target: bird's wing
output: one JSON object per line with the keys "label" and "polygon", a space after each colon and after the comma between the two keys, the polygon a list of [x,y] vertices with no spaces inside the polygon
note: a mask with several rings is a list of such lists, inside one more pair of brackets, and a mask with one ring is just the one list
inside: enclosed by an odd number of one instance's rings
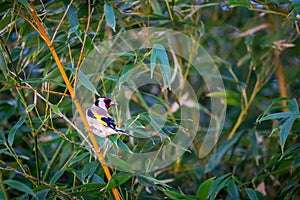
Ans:
{"label": "bird's wing", "polygon": [[101,116],[110,117],[110,116],[106,108],[101,108],[94,105],[90,108],[90,109],[92,113],[94,113]]}
{"label": "bird's wing", "polygon": [[[86,113],[87,116],[90,117],[90,121],[94,129],[98,129],[99,131],[100,127],[102,130],[100,131],[109,132],[110,132],[109,135],[116,133],[123,134],[130,136],[132,136],[132,135],[122,130],[117,128],[115,123],[113,119],[109,116],[102,116],[98,114],[92,112],[91,109],[88,109]],[[101,127],[102,124],[102,129]],[[111,132],[112,131],[114,132]]]}
{"label": "bird's wing", "polygon": [[109,117],[101,116],[100,116],[96,114],[94,114],[94,115],[101,124],[105,126],[109,127],[115,130],[116,130],[116,125],[113,119]]}

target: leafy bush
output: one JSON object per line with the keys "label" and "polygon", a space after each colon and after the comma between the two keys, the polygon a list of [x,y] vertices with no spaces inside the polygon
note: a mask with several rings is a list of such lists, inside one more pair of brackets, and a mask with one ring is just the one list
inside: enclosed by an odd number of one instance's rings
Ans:
{"label": "leafy bush", "polygon": [[[163,199],[297,199],[299,195],[300,146],[299,141],[299,45],[299,1],[156,1],[118,1],[114,2],[92,1],[29,1],[21,0],[13,2],[7,1],[1,2],[0,47],[1,90],[0,111],[1,120],[0,135],[0,199]],[[139,68],[150,77],[157,78],[158,82],[144,85],[135,90],[128,101],[129,112],[118,107],[111,110],[119,126],[141,137],[133,138],[113,136],[106,140],[89,133],[86,123],[79,125],[84,117],[84,108],[91,105],[97,95],[115,98],[122,95],[121,85],[130,86],[131,76]],[[195,66],[191,62],[197,42],[208,52],[220,73],[226,90],[211,92]],[[159,169],[136,173],[132,164],[130,154],[160,150],[165,157],[178,153],[161,150],[164,145],[169,145],[183,154],[176,161]],[[182,33],[196,43],[177,43],[169,38],[170,49],[164,46],[159,34],[153,36],[153,45],[147,46],[147,37],[134,41],[123,41],[123,32],[146,27],[162,28]],[[178,130],[189,132],[181,123],[198,133],[188,148],[173,141]],[[221,137],[214,137],[216,143],[208,155],[202,156],[202,151],[208,145],[204,142],[205,132],[217,132],[222,129]],[[112,151],[129,153],[127,160],[122,157],[110,157],[110,161],[117,169],[107,167],[106,142],[112,145]],[[190,85],[195,94],[196,102],[187,101],[193,96],[182,89],[177,97],[173,92],[180,84],[174,85],[175,80]],[[212,99],[219,100],[220,108],[227,109],[224,124],[221,117],[212,114]],[[124,53],[112,52],[117,48],[126,49],[129,42],[145,44],[144,49],[131,49]],[[197,114],[182,118],[183,106],[193,109]],[[187,59],[174,53],[175,48],[191,56]],[[209,129],[211,119],[217,123],[217,131]],[[181,79],[172,76],[175,68],[182,73]],[[215,78],[212,74],[203,73],[210,81]],[[153,132],[145,131],[147,126],[153,127]],[[210,63],[199,56],[198,61]],[[78,88],[84,88],[85,94]]]}

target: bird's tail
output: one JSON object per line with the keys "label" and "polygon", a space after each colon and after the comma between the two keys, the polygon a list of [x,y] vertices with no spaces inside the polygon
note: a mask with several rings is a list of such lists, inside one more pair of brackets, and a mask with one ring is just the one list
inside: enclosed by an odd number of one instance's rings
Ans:
{"label": "bird's tail", "polygon": [[134,136],[132,134],[120,129],[116,129],[116,132],[120,134],[122,134],[132,137]]}

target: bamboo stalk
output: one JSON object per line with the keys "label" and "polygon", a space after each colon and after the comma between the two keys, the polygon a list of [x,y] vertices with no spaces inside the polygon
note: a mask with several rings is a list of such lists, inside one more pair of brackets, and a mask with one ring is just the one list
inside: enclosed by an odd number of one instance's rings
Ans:
{"label": "bamboo stalk", "polygon": [[[90,138],[96,154],[99,161],[102,166],[106,176],[109,181],[111,178],[111,174],[103,156],[100,151],[99,145],[98,144],[91,130],[81,106],[76,96],[73,88],[71,84],[61,63],[59,58],[45,29],[36,13],[34,8],[30,7],[29,12],[33,18],[38,30],[39,35],[43,38],[47,45],[55,61],[64,81],[72,99],[77,109],[87,131]],[[120,200],[120,197],[117,188],[112,188],[112,191],[114,196],[116,200]]]}

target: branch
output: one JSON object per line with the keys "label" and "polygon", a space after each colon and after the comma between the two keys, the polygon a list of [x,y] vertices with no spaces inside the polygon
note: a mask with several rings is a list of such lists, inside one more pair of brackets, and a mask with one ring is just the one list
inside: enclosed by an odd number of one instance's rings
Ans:
{"label": "branch", "polygon": [[0,166],[0,169],[6,171],[12,171],[26,178],[30,179],[34,181],[38,181],[52,190],[63,195],[68,197],[70,199],[78,199],[78,198],[67,193],[61,190],[56,186],[52,186],[52,185],[44,181],[40,180],[37,178],[26,173],[24,173],[13,168],[5,168]]}
{"label": "branch", "polygon": [[[73,101],[84,124],[85,128],[88,133],[94,148],[94,152],[95,152],[98,158],[98,159],[102,166],[106,176],[109,181],[111,178],[111,174],[103,156],[100,151],[99,145],[98,144],[93,133],[91,130],[86,118],[85,114],[78,100],[75,95],[74,90],[67,76],[65,71],[55,50],[43,25],[38,17],[37,13],[33,7],[30,7],[29,12],[33,18],[37,26],[39,31],[38,30],[39,35],[43,38],[47,45],[55,61],[64,81]],[[112,188],[112,191],[114,196],[116,200],[119,200],[120,198],[117,188]]]}

